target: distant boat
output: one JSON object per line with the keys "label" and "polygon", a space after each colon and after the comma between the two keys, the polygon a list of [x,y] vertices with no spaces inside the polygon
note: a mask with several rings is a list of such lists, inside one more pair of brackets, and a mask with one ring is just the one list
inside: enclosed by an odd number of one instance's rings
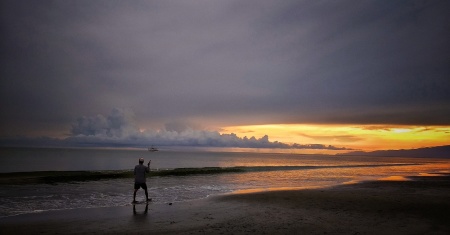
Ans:
{"label": "distant boat", "polygon": [[152,146],[148,148],[148,151],[153,152],[160,151],[155,147]]}

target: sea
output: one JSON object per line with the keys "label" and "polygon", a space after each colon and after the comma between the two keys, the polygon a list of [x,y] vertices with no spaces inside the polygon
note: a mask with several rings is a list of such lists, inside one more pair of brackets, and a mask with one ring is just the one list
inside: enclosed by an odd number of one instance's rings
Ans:
{"label": "sea", "polygon": [[[375,180],[410,180],[409,176],[433,175],[450,172],[450,159],[407,157],[388,157],[305,154],[261,150],[188,148],[168,148],[150,153],[147,149],[101,148],[0,148],[0,218],[32,213],[41,213],[47,211],[83,208],[113,207],[130,205],[133,198],[133,189],[134,183],[133,170],[140,157],[145,158],[145,164],[151,159],[151,170],[147,179],[149,194],[155,204],[185,202],[222,194],[277,190],[324,188]],[[137,192],[137,198],[140,202],[146,198],[142,189]]]}

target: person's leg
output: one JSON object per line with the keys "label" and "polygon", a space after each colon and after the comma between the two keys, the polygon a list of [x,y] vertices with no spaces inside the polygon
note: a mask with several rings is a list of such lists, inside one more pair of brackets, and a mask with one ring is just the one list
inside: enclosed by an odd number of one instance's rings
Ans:
{"label": "person's leg", "polygon": [[142,184],[142,188],[144,189],[146,197],[146,201],[149,201],[148,194],[147,186],[144,182],[144,184]]}
{"label": "person's leg", "polygon": [[149,200],[148,196],[148,192],[146,188],[145,190],[146,200],[148,201]]}
{"label": "person's leg", "polygon": [[134,191],[133,198],[133,202],[136,202],[136,194],[138,190],[139,189],[135,189]]}
{"label": "person's leg", "polygon": [[135,183],[134,186],[133,203],[134,202],[136,202],[136,194],[140,186],[139,185]]}

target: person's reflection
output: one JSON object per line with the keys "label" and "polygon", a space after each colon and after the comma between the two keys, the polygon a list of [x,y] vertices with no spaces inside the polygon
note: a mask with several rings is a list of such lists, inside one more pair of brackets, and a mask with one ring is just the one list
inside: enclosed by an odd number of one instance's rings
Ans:
{"label": "person's reflection", "polygon": [[145,208],[144,211],[138,212],[136,209],[136,205],[133,205],[133,214],[136,216],[146,216],[148,211],[148,204],[145,204]]}

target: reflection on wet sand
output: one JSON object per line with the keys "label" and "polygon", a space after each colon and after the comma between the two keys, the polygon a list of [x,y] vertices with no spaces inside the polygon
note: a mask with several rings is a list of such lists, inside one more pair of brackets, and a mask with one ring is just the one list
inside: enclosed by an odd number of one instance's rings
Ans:
{"label": "reflection on wet sand", "polygon": [[148,202],[145,207],[144,211],[140,212],[137,211],[135,203],[133,206],[133,214],[136,215],[146,215],[148,212]]}

